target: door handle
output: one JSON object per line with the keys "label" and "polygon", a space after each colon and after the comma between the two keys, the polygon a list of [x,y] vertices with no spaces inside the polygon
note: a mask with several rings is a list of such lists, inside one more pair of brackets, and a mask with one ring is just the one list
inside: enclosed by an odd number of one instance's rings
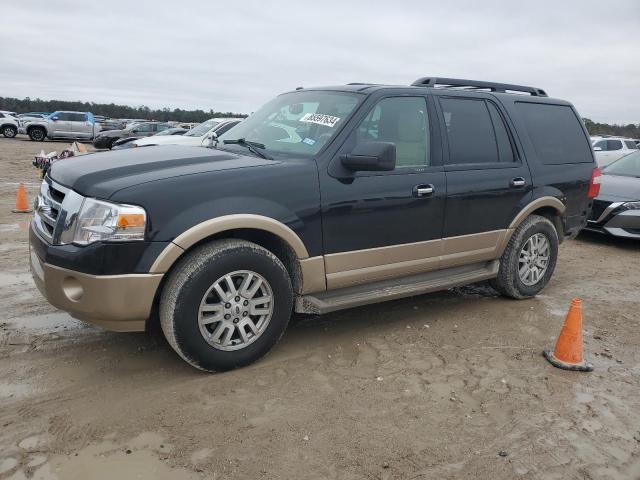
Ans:
{"label": "door handle", "polygon": [[526,180],[522,177],[516,177],[511,180],[511,186],[514,187],[521,187],[525,185],[526,184]]}
{"label": "door handle", "polygon": [[432,195],[434,192],[434,186],[431,184],[419,184],[421,185],[416,185],[413,189],[413,195],[417,197],[423,197]]}

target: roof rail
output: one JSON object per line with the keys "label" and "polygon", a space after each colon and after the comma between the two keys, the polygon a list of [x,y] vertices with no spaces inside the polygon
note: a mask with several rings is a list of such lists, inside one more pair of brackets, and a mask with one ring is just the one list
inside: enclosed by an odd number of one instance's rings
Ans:
{"label": "roof rail", "polygon": [[533,96],[547,97],[546,93],[543,89],[532,87],[518,85],[481,81],[460,79],[429,77],[423,77],[418,79],[410,85],[414,86],[431,87],[435,88],[438,86],[446,88],[459,87],[474,90],[488,90],[492,92],[506,93],[511,92],[522,92],[527,93]]}

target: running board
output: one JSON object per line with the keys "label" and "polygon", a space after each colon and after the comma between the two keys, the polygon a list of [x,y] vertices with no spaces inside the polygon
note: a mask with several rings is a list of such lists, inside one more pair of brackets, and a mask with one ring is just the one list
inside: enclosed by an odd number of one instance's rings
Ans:
{"label": "running board", "polygon": [[424,294],[493,278],[497,276],[499,267],[499,260],[452,268],[399,278],[379,281],[369,284],[347,287],[334,290],[298,296],[295,305],[295,311],[299,313],[316,314],[323,314],[339,310]]}

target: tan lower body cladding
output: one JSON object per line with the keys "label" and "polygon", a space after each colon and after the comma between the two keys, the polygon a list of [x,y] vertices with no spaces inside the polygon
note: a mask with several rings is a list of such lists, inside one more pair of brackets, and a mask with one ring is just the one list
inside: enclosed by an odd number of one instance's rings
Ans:
{"label": "tan lower body cladding", "polygon": [[327,289],[331,290],[390,278],[400,277],[487,260],[491,260],[500,257],[513,230],[506,229],[434,240],[331,254],[324,256]]}

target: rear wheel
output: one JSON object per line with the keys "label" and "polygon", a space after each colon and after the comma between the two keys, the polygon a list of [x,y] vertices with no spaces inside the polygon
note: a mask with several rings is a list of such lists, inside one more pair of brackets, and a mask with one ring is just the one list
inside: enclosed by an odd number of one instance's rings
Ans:
{"label": "rear wheel", "polygon": [[556,230],[552,222],[546,218],[538,215],[531,215],[519,226],[513,234],[501,258],[498,276],[491,281],[491,285],[500,293],[511,298],[520,299],[533,297],[543,289],[549,281],[554,271],[557,259],[559,242]]}
{"label": "rear wheel", "polygon": [[46,132],[43,128],[39,127],[34,127],[30,129],[28,133],[31,140],[36,141],[44,141],[46,137]]}
{"label": "rear wheel", "polygon": [[7,125],[2,128],[2,134],[7,138],[13,138],[17,135],[18,131],[16,127],[11,125]]}
{"label": "rear wheel", "polygon": [[266,354],[277,342],[285,331],[292,312],[293,294],[288,272],[280,260],[267,250],[250,242],[230,239],[217,241],[201,246],[182,259],[171,274],[162,292],[160,302],[160,320],[162,329],[169,343],[180,356],[193,366],[205,371],[224,371],[249,364]]}

